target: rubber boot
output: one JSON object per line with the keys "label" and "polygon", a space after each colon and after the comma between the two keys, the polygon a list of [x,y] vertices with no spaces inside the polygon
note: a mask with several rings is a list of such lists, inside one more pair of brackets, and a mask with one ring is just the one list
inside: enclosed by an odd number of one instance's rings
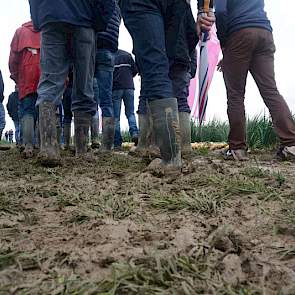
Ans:
{"label": "rubber boot", "polygon": [[102,120],[102,145],[100,149],[100,152],[110,152],[112,149],[114,141],[115,127],[115,119],[112,117],[103,117]]}
{"label": "rubber boot", "polygon": [[88,138],[90,125],[91,125],[91,115],[88,114],[83,112],[74,112],[74,116],[75,134],[75,142],[76,156],[80,157],[86,155],[88,150],[87,147]]}
{"label": "rubber boot", "polygon": [[22,151],[22,155],[25,159],[32,158],[34,155],[33,141],[34,139],[34,130],[35,124],[34,119],[33,117],[29,115],[25,115],[22,119],[22,130],[23,138],[24,150]]}
{"label": "rubber boot", "polygon": [[144,151],[147,150],[150,144],[149,140],[151,131],[150,128],[150,116],[148,115],[138,115],[139,125],[139,135],[138,144],[136,148],[137,151],[144,150]]}
{"label": "rubber boot", "polygon": [[70,149],[71,133],[71,124],[65,123],[64,126],[64,148],[65,150],[69,150]]}
{"label": "rubber boot", "polygon": [[97,116],[93,116],[91,120],[91,145],[92,149],[98,149],[100,147],[99,138],[99,118]]}
{"label": "rubber boot", "polygon": [[162,161],[161,164],[167,168],[178,169],[182,166],[181,157],[181,142],[179,122],[178,107],[176,98],[166,98],[164,99],[159,99],[149,102],[149,107],[151,114],[153,122],[153,129],[155,136],[157,145],[160,149],[161,157]]}
{"label": "rubber boot", "polygon": [[181,149],[182,155],[184,158],[187,157],[191,157],[193,154],[193,152],[191,144],[191,129],[190,114],[185,112],[179,112],[179,121],[181,136]]}
{"label": "rubber boot", "polygon": [[55,104],[49,101],[43,101],[39,106],[39,121],[40,143],[40,152],[38,157],[41,164],[48,167],[55,167],[60,165],[61,161],[59,148],[57,140],[56,117],[56,108]]}

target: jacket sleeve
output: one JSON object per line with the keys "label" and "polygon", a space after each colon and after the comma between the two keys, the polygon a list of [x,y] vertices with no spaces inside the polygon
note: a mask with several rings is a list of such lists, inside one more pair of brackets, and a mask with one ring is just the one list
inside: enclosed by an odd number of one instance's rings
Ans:
{"label": "jacket sleeve", "polygon": [[4,84],[2,74],[0,70],[0,101],[1,103],[4,99]]}
{"label": "jacket sleeve", "polygon": [[17,85],[18,81],[18,66],[20,61],[19,60],[19,54],[17,50],[18,44],[18,32],[16,32],[11,43],[11,47],[9,61],[9,68],[11,75],[11,79],[15,81]]}
{"label": "jacket sleeve", "polygon": [[220,1],[216,1],[215,8],[216,21],[217,33],[218,38],[220,41],[222,49],[225,45],[226,40],[227,36],[227,0],[218,0]]}

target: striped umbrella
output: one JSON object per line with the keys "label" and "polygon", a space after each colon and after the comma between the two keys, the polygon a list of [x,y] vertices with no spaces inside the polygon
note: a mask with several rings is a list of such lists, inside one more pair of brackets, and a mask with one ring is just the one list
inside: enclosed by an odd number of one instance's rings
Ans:
{"label": "striped umbrella", "polygon": [[[201,126],[205,118],[206,110],[208,101],[209,79],[209,69],[208,52],[207,43],[209,32],[205,31],[207,32],[202,32],[200,43],[200,52],[199,75],[199,90],[198,105],[199,107],[198,114],[199,123]],[[204,14],[208,14],[209,10],[210,0],[204,0]]]}

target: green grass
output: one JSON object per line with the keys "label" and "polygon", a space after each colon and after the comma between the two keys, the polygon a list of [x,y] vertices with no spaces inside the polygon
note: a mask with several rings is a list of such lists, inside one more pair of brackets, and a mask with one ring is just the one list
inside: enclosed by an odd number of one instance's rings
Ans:
{"label": "green grass", "polygon": [[[269,117],[261,116],[256,116],[252,118],[247,120],[247,129],[246,133],[248,146],[252,149],[259,149],[272,148],[279,142],[273,130],[272,125],[271,119]],[[218,120],[214,119],[200,128],[200,127],[192,122],[192,142],[227,142],[228,138],[229,128],[228,122],[222,122]]]}
{"label": "green grass", "polygon": [[[264,116],[257,116],[259,115],[247,119],[247,129],[246,133],[248,146],[252,149],[268,149],[272,148],[278,144],[278,139],[273,131],[271,118]],[[205,124],[200,128],[197,123],[191,122],[191,130],[192,142],[228,142],[229,126],[228,121],[222,121],[214,119]],[[129,132],[126,130],[121,133],[123,142],[132,142]]]}
{"label": "green grass", "polygon": [[226,203],[225,197],[211,191],[194,192],[190,195],[183,191],[179,194],[170,194],[170,195],[158,193],[152,195],[149,201],[152,207],[166,212],[169,211],[173,211],[188,210],[195,213],[212,215],[217,214]]}

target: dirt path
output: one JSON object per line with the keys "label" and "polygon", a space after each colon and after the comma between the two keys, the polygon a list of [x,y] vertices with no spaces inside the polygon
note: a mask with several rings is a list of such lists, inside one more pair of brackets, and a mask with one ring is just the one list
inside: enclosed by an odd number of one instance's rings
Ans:
{"label": "dirt path", "polygon": [[214,155],[196,156],[192,162],[186,163],[185,173],[179,178],[160,178],[144,171],[146,164],[135,158],[122,154],[100,157],[94,164],[64,156],[62,168],[48,169],[39,167],[35,161],[23,161],[15,150],[0,152],[0,294],[201,294],[295,294],[295,181],[294,164],[274,162],[268,154],[252,155],[251,162],[244,164],[225,162]]}

